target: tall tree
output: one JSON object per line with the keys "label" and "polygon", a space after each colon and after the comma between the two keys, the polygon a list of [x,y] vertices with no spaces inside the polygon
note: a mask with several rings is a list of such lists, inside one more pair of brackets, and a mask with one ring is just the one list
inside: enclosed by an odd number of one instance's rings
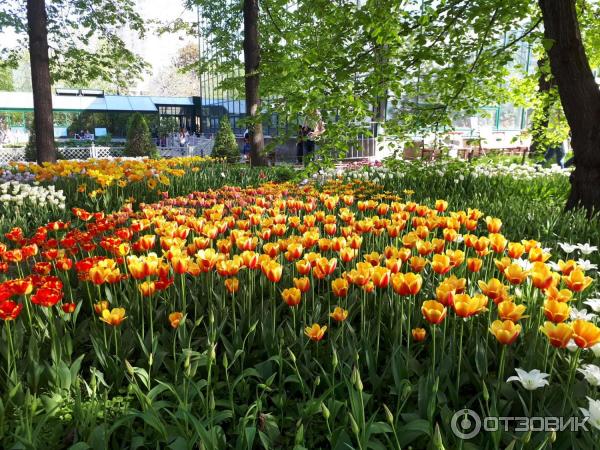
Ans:
{"label": "tall tree", "polygon": [[544,21],[545,37],[549,43],[548,55],[553,76],[556,80],[561,101],[565,115],[571,129],[572,137],[571,141],[575,157],[575,169],[571,178],[571,189],[566,208],[584,206],[590,213],[600,210],[600,89],[595,79],[587,58],[579,26],[576,0],[538,0]]}
{"label": "tall tree", "polygon": [[255,166],[264,165],[264,159],[262,153],[264,149],[264,139],[260,106],[261,108],[261,101],[259,88],[260,84],[260,63],[261,57],[260,52],[259,29],[259,0],[244,0],[243,6],[244,26],[244,69],[246,109],[246,114],[249,119],[249,138],[251,146],[250,155],[250,159],[251,165]]}
{"label": "tall tree", "polygon": [[53,113],[48,46],[48,39],[47,18],[45,0],[27,0],[27,18],[29,41],[29,50],[31,65],[31,73],[34,107],[34,121],[36,141],[37,159],[39,164],[46,162],[56,162],[56,150],[54,144]]}
{"label": "tall tree", "polygon": [[144,31],[143,21],[135,9],[135,0],[60,0],[47,3],[43,0],[27,0],[27,2],[3,2],[0,6],[0,32],[7,28],[18,35],[17,44],[0,48],[0,59],[14,63],[21,56],[24,48],[29,48],[35,111],[36,142],[39,150],[38,161],[54,161],[56,156],[53,144],[53,129],[51,95],[51,84],[58,80],[78,85],[87,81],[98,80],[111,81],[116,80],[124,86],[139,77],[147,64],[127,48],[124,38],[127,33],[142,35]]}

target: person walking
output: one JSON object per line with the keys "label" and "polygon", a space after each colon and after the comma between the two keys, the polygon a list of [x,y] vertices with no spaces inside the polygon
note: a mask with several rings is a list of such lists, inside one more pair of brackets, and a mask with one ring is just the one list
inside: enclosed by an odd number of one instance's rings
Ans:
{"label": "person walking", "polygon": [[179,133],[179,143],[181,151],[181,156],[185,155],[185,147],[188,141],[189,133],[182,127],[181,126]]}

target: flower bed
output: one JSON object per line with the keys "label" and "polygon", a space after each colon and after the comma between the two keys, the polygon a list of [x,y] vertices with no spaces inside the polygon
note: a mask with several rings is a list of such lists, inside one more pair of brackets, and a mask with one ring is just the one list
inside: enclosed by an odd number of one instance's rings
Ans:
{"label": "flower bed", "polygon": [[[488,416],[590,416],[589,430],[599,427],[595,357],[599,356],[598,300],[592,300],[596,274],[583,269],[574,258],[597,252],[593,245],[575,245],[565,260],[554,258],[542,244],[523,235],[510,241],[502,233],[503,221],[474,209],[457,210],[444,200],[419,204],[409,191],[402,197],[373,182],[331,182],[318,186],[268,183],[256,188],[225,187],[123,208],[111,214],[74,208],[72,222],[54,221],[27,237],[19,228],[10,231],[1,245],[3,341],[2,361],[7,375],[1,382],[9,397],[3,409],[7,448],[20,437],[30,445],[64,443],[118,448],[129,444],[176,447],[190,443],[207,448],[372,448],[427,447],[431,441],[453,449],[462,445],[451,428],[453,414],[467,407]],[[536,432],[528,437],[539,449],[553,441],[566,448],[591,448],[597,440],[592,431],[577,433]],[[481,448],[493,441],[506,445],[527,438],[524,433],[501,431],[477,436],[463,448]],[[25,405],[37,404],[47,433],[23,437]]]}

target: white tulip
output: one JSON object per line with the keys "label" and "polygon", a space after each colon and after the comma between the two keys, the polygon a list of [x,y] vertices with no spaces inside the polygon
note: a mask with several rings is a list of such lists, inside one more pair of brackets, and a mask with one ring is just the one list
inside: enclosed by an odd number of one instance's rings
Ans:
{"label": "white tulip", "polygon": [[600,367],[591,364],[587,364],[577,370],[583,374],[587,382],[591,385],[596,387],[600,386]]}
{"label": "white tulip", "polygon": [[540,372],[538,369],[533,369],[532,371],[528,372],[520,368],[516,368],[517,376],[512,376],[507,379],[507,382],[518,381],[527,390],[531,391],[536,390],[540,388],[549,384],[548,380],[545,379],[549,376],[549,374]]}
{"label": "white tulip", "polygon": [[587,397],[589,404],[588,409],[580,408],[581,411],[585,417],[589,417],[589,423],[596,428],[600,430],[600,400],[594,400],[589,397]]}

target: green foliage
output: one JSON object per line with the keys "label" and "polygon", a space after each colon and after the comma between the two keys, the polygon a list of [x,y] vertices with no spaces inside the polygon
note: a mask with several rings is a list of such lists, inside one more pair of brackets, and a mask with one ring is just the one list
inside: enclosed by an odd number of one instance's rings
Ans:
{"label": "green foliage", "polygon": [[37,159],[37,151],[36,146],[35,129],[34,120],[32,120],[27,127],[29,134],[28,142],[25,147],[25,157],[26,161],[35,162]]}
{"label": "green foliage", "polygon": [[240,150],[230,124],[229,118],[227,116],[223,116],[220,121],[219,129],[216,135],[211,156],[218,158],[224,158],[230,163],[235,163],[240,161]]}
{"label": "green foliage", "polygon": [[161,117],[157,129],[157,133],[159,137],[163,137],[167,136],[172,133],[176,132],[179,128],[179,124],[178,120],[174,117],[169,116]]}
{"label": "green foliage", "polygon": [[10,67],[4,66],[0,64],[0,91],[12,91],[14,87],[12,74],[12,70]]}
{"label": "green foliage", "polygon": [[130,118],[128,126],[127,143],[124,152],[124,156],[135,157],[140,157],[144,156],[149,157],[153,157],[157,155],[156,147],[152,140],[149,129],[144,117],[139,113],[135,113]]}
{"label": "green foliage", "polygon": [[[126,88],[146,70],[148,66],[141,58],[130,50],[118,30],[126,28],[142,37],[145,30],[144,22],[136,9],[136,2],[132,0],[94,0],[83,2],[76,0],[66,0],[58,2],[46,2],[48,37],[49,44],[52,49],[50,61],[51,75],[54,82],[63,81],[72,86],[80,86],[92,81],[106,82],[118,88]],[[27,2],[12,2],[0,9],[0,33],[5,30],[15,32],[20,37],[25,37],[27,33],[27,17],[26,12]],[[16,62],[27,45],[27,39],[19,39],[14,47],[0,49],[0,59]]]}

